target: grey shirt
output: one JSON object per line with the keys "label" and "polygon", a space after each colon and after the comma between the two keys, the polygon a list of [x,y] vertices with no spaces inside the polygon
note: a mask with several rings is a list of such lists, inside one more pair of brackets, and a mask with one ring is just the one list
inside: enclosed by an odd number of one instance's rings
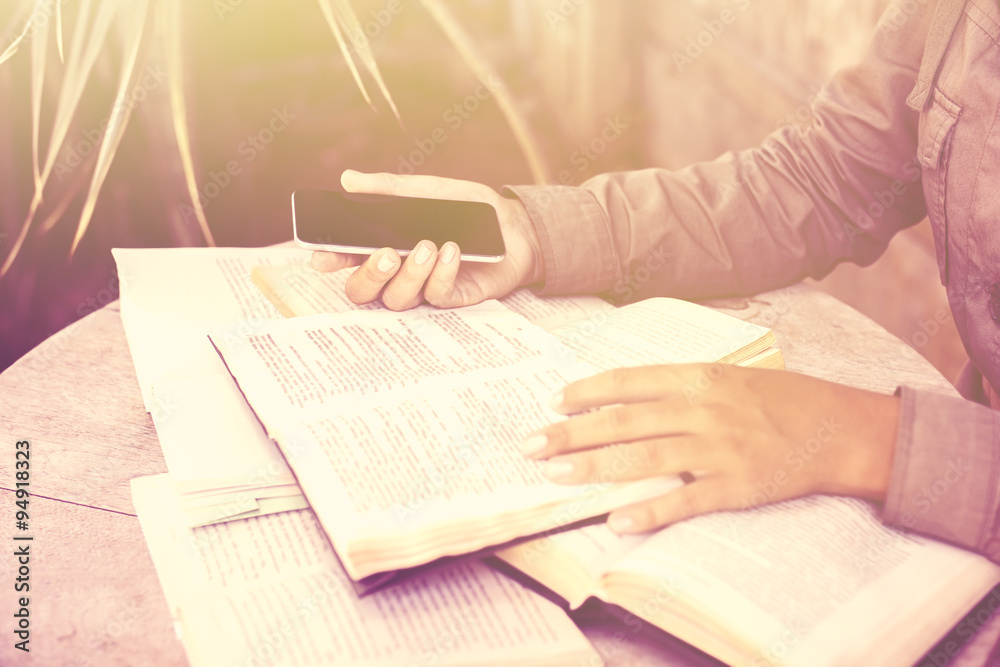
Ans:
{"label": "grey shirt", "polygon": [[896,232],[929,216],[934,233],[940,277],[947,289],[953,316],[972,362],[960,386],[968,400],[901,388],[901,419],[890,486],[883,521],[958,544],[1000,561],[1000,413],[970,399],[984,400],[983,383],[1000,388],[1000,0],[907,0],[890,6],[862,63],[833,77],[815,105],[815,122],[808,128],[786,127],[770,135],[760,148],[734,153],[678,171],[654,169],[598,176],[579,187],[513,187],[505,192],[523,200],[539,234],[546,270],[545,293],[604,293],[627,301],[660,294],[691,298],[755,293],[826,274],[841,261],[871,264]]}

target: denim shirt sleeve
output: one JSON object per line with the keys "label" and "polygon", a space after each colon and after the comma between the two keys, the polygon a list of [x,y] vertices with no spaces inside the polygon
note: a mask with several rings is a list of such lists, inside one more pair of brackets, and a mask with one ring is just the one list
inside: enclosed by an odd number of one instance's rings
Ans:
{"label": "denim shirt sleeve", "polygon": [[932,536],[981,553],[996,562],[1000,562],[1000,440],[1000,412],[969,400],[901,387],[897,392],[901,402],[900,421],[892,475],[882,520],[888,524]]}
{"label": "denim shirt sleeve", "polygon": [[916,83],[923,53],[923,42],[935,3],[916,3],[916,14],[909,14],[902,29],[883,20],[862,63],[839,73],[828,83],[813,105],[814,120],[806,127],[788,126],[773,132],[759,148],[733,153],[677,171],[650,169],[597,176],[578,187],[521,186],[505,188],[506,196],[516,196],[525,204],[539,234],[545,266],[544,293],[601,293],[626,301],[660,295],[695,298],[757,293],[830,272],[842,260],[866,265],[878,258],[895,232],[920,221],[925,215],[916,142],[919,113],[905,103]]}

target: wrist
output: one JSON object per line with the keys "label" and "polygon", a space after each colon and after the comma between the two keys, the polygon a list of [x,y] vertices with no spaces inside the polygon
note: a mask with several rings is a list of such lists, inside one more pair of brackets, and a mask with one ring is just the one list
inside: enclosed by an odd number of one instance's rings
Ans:
{"label": "wrist", "polygon": [[526,249],[525,266],[522,279],[519,286],[524,287],[543,284],[545,277],[545,268],[539,236],[525,206],[518,200],[511,200],[515,210],[514,221],[517,234],[525,244]]}
{"label": "wrist", "polygon": [[882,502],[886,499],[894,461],[900,406],[898,397],[864,392],[856,404],[857,409],[851,419],[854,425],[848,434],[849,439],[839,458],[837,468],[839,473],[828,492]]}

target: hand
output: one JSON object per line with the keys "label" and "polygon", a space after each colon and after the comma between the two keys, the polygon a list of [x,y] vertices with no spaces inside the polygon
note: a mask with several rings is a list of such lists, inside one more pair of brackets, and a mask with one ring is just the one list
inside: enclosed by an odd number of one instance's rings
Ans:
{"label": "hand", "polygon": [[506,248],[505,258],[497,263],[461,263],[458,244],[448,241],[439,249],[429,240],[420,241],[404,262],[394,249],[384,247],[366,258],[359,255],[319,252],[313,253],[312,266],[319,271],[330,272],[357,265],[362,265],[347,281],[346,292],[349,299],[356,304],[366,304],[380,297],[387,308],[398,311],[415,307],[426,301],[435,306],[449,308],[475,304],[487,299],[501,297],[519,287],[541,282],[544,274],[539,243],[533,226],[521,201],[502,197],[486,185],[471,182],[424,175],[406,176],[385,173],[368,175],[347,169],[340,179],[345,190],[352,192],[483,202],[493,205],[497,211]]}
{"label": "hand", "polygon": [[898,398],[868,392],[790,372],[728,366],[695,364],[617,369],[575,382],[553,398],[553,409],[565,415],[600,408],[548,426],[526,440],[522,448],[527,456],[548,459],[544,471],[553,482],[571,484],[630,480],[654,476],[693,473],[694,481],[664,496],[612,512],[608,526],[620,533],[643,532],[703,513],[727,509],[738,509],[814,493],[842,494],[883,501],[891,471],[898,416]]}

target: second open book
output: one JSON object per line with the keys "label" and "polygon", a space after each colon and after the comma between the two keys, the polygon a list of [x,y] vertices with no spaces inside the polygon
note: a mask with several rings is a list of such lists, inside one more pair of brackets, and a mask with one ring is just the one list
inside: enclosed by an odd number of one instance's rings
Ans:
{"label": "second open book", "polygon": [[[496,303],[459,311],[420,310],[403,314],[376,311],[305,317],[258,326],[217,329],[211,336],[267,431],[279,444],[351,577],[412,565],[541,532],[546,535],[498,552],[499,557],[548,587],[575,608],[592,596],[627,609],[626,628],[639,628],[649,622],[732,664],[776,665],[907,664],[917,659],[1000,579],[1000,569],[980,556],[883,526],[868,503],[835,497],[812,497],[746,511],[705,515],[645,536],[617,537],[601,524],[565,532],[561,528],[636,499],[667,492],[682,482],[669,477],[628,485],[555,486],[542,477],[537,463],[522,457],[517,446],[525,434],[558,417],[546,408],[551,394],[572,379],[616,366],[713,360],[781,368],[770,331],[699,306],[667,299],[655,299],[616,309],[596,299],[540,300],[523,291]],[[286,316],[322,311],[323,278],[303,268],[275,266],[256,270],[254,280]]]}
{"label": "second open book", "polygon": [[639,500],[663,494],[681,483],[676,477],[583,486],[556,486],[542,475],[540,463],[523,457],[518,446],[529,433],[560,417],[548,409],[549,398],[569,382],[613,366],[694,361],[781,363],[768,330],[688,302],[659,298],[617,309],[595,299],[591,309],[580,308],[576,319],[548,332],[497,301],[457,310],[422,308],[400,314],[382,310],[306,316],[280,321],[243,322],[213,330],[210,337],[269,436],[277,442],[348,573],[354,579],[420,565],[444,556],[462,554],[577,523]]}

